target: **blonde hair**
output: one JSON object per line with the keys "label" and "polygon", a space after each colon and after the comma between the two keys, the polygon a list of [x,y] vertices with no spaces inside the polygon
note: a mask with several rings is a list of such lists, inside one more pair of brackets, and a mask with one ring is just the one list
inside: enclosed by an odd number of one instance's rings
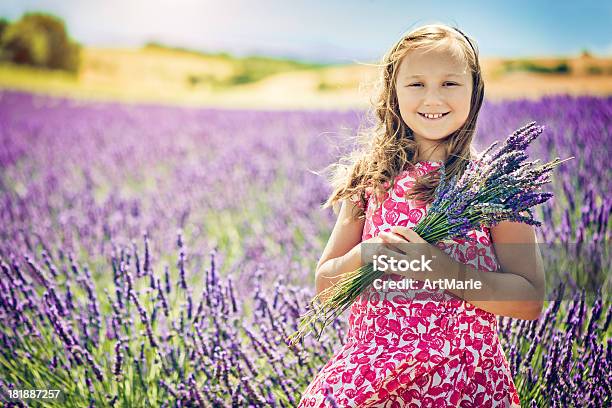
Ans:
{"label": "blonde hair", "polygon": [[[472,75],[472,91],[469,114],[465,122],[461,127],[441,141],[440,145],[445,151],[446,176],[449,178],[464,171],[469,160],[473,159],[476,153],[471,144],[476,128],[477,120],[484,96],[484,89],[476,44],[458,29],[442,24],[428,24],[413,30],[402,36],[384,56],[377,66],[381,68],[377,84],[376,98],[367,113],[375,119],[372,127],[359,131],[357,137],[358,147],[327,168],[332,168],[332,174],[329,180],[333,187],[333,191],[322,207],[326,208],[332,206],[337,214],[340,200],[347,199],[358,200],[365,209],[366,204],[365,189],[371,190],[378,206],[378,197],[382,197],[388,188],[392,188],[396,176],[406,168],[412,169],[420,152],[412,131],[401,118],[396,90],[396,77],[401,60],[409,51],[417,49],[432,49],[442,47],[465,61]],[[433,193],[439,181],[438,172],[432,172],[418,178],[406,197],[430,204],[434,198]],[[357,218],[364,218],[364,209],[356,206],[357,213],[352,215]]]}

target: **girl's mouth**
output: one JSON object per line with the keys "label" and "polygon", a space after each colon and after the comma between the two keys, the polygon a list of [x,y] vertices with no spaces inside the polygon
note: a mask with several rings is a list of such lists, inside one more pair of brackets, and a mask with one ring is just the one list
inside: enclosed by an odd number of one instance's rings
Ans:
{"label": "girl's mouth", "polygon": [[445,116],[451,112],[441,113],[424,113],[418,112],[418,114],[422,117],[427,120],[436,120],[440,119]]}

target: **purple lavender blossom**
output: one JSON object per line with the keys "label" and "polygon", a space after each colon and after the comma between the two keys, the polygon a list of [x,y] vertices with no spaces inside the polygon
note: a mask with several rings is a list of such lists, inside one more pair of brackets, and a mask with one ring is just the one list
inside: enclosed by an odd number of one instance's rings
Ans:
{"label": "purple lavender blossom", "polygon": [[[75,101],[0,90],[0,355],[13,366],[0,365],[0,385],[19,384],[23,378],[43,377],[49,386],[65,389],[66,405],[112,406],[128,399],[147,406],[296,406],[303,391],[342,341],[348,323],[338,318],[320,343],[306,338],[298,350],[288,349],[281,341],[312,295],[312,270],[335,220],[334,214],[318,209],[329,193],[325,180],[306,170],[322,168],[337,158],[338,148],[347,148],[341,133],[358,128],[361,112],[234,111]],[[549,183],[555,197],[544,201],[528,218],[543,221],[537,235],[541,241],[576,246],[571,268],[602,274],[607,266],[603,249],[609,244],[610,182],[607,150],[610,98],[557,96],[537,101],[485,102],[480,115],[476,143],[488,147],[491,139],[535,118],[548,127],[530,149],[544,163],[555,157],[577,157],[557,168],[553,182],[545,170],[534,173],[531,194],[510,199],[518,207],[545,198],[538,189]],[[559,294],[535,326],[506,319],[500,327],[500,341],[507,350],[514,349],[512,362],[521,402],[533,406],[561,406],[567,400],[584,407],[605,404],[610,393],[610,326],[612,307],[605,294],[579,299],[570,314],[567,295]],[[516,177],[527,177],[523,155],[514,153],[505,170],[516,169]],[[454,179],[439,185],[441,202],[448,206]],[[512,146],[521,146],[536,136],[536,130],[512,141]],[[504,190],[513,180],[490,179],[490,187]],[[494,197],[503,206],[505,195],[517,192],[509,189]],[[183,255],[177,245],[176,228],[181,228]]]}

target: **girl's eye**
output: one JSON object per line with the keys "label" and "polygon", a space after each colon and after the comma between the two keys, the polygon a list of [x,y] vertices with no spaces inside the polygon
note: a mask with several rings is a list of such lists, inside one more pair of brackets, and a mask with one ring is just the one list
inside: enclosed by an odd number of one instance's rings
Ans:
{"label": "girl's eye", "polygon": [[[453,82],[446,81],[443,85],[448,87],[457,86],[460,84]],[[410,87],[420,87],[425,86],[421,83],[413,83],[406,86]]]}

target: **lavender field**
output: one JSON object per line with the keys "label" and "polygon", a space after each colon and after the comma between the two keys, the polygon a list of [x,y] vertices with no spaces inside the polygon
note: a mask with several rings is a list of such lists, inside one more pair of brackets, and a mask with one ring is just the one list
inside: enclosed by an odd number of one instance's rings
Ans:
{"label": "lavender field", "polygon": [[[346,320],[336,320],[318,342],[309,336],[301,349],[289,349],[283,339],[294,330],[314,291],[314,269],[336,219],[331,211],[319,209],[331,189],[317,172],[351,147],[350,139],[365,116],[362,111],[238,111],[84,102],[0,91],[0,387],[5,398],[9,389],[61,389],[61,399],[27,403],[32,406],[118,406],[295,407],[302,391],[345,338]],[[612,391],[612,307],[607,290],[583,286],[585,274],[608,283],[611,208],[609,150],[612,110],[612,98],[557,96],[535,102],[524,100],[485,104],[480,116],[477,145],[480,150],[533,119],[547,128],[529,152],[534,158],[576,157],[559,167],[548,189],[556,194],[537,214],[545,226],[537,232],[540,241],[572,249],[558,266],[567,274],[567,285],[555,288],[538,322],[499,317],[500,334],[523,406],[610,406]]]}

